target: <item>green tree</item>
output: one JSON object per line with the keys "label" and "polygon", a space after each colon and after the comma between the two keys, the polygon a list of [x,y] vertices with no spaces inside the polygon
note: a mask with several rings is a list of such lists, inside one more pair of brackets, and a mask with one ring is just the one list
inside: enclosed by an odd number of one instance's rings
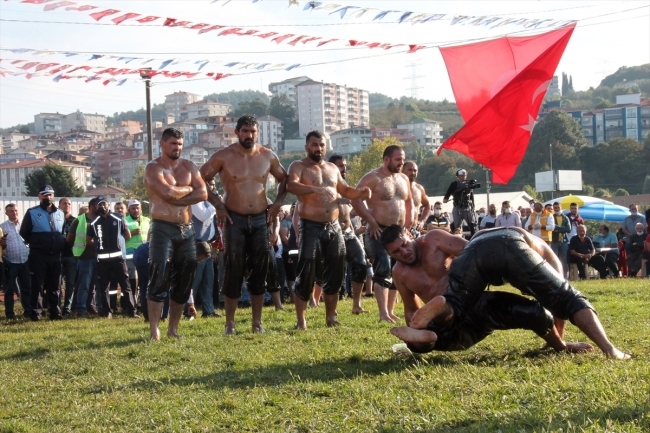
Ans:
{"label": "green tree", "polygon": [[111,186],[122,187],[122,185],[114,180],[113,178],[107,178],[97,185],[100,187],[106,187]]}
{"label": "green tree", "polygon": [[587,196],[593,196],[595,191],[594,187],[591,185],[587,184],[583,184],[582,192]]}
{"label": "green tree", "polygon": [[643,186],[642,194],[650,194],[650,175],[646,175]]}
{"label": "green tree", "polygon": [[298,136],[299,130],[299,125],[296,111],[291,102],[286,95],[282,94],[282,95],[272,97],[268,109],[268,114],[279,119],[283,122],[283,131],[285,139],[290,139]]}
{"label": "green tree", "polygon": [[128,200],[132,199],[136,199],[140,201],[143,214],[148,215],[149,213],[149,198],[146,189],[144,185],[144,176],[145,166],[144,164],[137,167],[134,173],[133,179],[131,183],[125,188],[126,192],[124,198]]}
{"label": "green tree", "polygon": [[628,191],[627,190],[622,188],[617,188],[612,194],[612,196],[616,197],[621,196],[628,196],[630,195]]}
{"label": "green tree", "polygon": [[533,186],[529,185],[524,185],[523,189],[530,197],[536,201],[540,200],[540,196],[539,194]]}
{"label": "green tree", "polygon": [[258,90],[243,90],[241,91],[231,91],[223,93],[213,93],[205,96],[202,100],[209,101],[207,100],[230,104],[234,110],[239,109],[241,102],[249,102],[259,98],[267,105],[269,101],[269,98],[267,94]]}
{"label": "green tree", "polygon": [[30,133],[30,130],[28,126],[26,125],[22,125],[18,130],[19,133],[28,134]]}
{"label": "green tree", "polygon": [[57,197],[83,197],[84,192],[84,188],[77,186],[75,181],[70,171],[65,167],[51,163],[47,163],[42,169],[34,170],[25,177],[24,183],[27,191],[26,196],[34,197],[38,195],[40,187],[46,184],[52,186]]}
{"label": "green tree", "polygon": [[599,188],[595,190],[593,194],[594,197],[603,198],[612,197],[612,192],[605,188]]}
{"label": "green tree", "polygon": [[268,106],[266,102],[260,98],[257,98],[251,101],[244,101],[240,102],[238,108],[234,108],[230,115],[236,118],[240,117],[247,114],[252,115],[260,116],[268,114]]}
{"label": "green tree", "polygon": [[352,186],[357,185],[360,179],[367,173],[372,170],[377,168],[383,164],[383,153],[386,148],[391,145],[403,146],[400,141],[394,138],[389,137],[379,140],[375,139],[372,144],[367,150],[353,157],[348,166],[347,183]]}
{"label": "green tree", "polygon": [[569,83],[567,74],[566,73],[562,73],[562,77],[561,90],[562,95],[564,95],[568,94],[569,87]]}

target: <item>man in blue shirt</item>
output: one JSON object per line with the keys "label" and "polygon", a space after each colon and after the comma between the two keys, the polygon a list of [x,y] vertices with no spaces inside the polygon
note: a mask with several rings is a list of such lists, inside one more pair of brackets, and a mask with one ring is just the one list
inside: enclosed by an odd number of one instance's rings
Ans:
{"label": "man in blue shirt", "polygon": [[611,250],[603,254],[605,260],[605,264],[612,272],[615,278],[619,276],[619,271],[617,266],[617,262],[619,258],[618,240],[615,234],[610,232],[608,226],[603,224],[598,229],[599,234],[593,238],[593,242],[598,245],[595,247],[604,248],[614,248]]}

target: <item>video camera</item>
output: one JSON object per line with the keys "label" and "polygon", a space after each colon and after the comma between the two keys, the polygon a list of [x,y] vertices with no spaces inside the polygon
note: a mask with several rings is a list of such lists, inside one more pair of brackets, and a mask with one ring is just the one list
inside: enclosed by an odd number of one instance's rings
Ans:
{"label": "video camera", "polygon": [[461,182],[459,183],[463,184],[463,187],[459,189],[468,189],[472,190],[473,189],[480,188],[482,184],[478,183],[477,182],[477,181],[473,179],[474,180],[469,180]]}

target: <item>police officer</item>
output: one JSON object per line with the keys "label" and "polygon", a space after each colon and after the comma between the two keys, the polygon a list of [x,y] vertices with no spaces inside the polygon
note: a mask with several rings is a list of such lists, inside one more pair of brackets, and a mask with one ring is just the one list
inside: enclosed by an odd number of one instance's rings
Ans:
{"label": "police officer", "polygon": [[138,275],[133,258],[134,251],[147,240],[150,224],[150,219],[142,215],[141,203],[137,200],[133,199],[128,202],[128,214],[125,219],[129,230],[131,234],[131,238],[126,243],[126,261],[130,284],[137,302],[138,282],[137,284]]}
{"label": "police officer", "polygon": [[63,232],[65,220],[64,213],[53,204],[54,196],[54,189],[49,185],[44,185],[39,188],[40,205],[31,208],[26,212],[19,233],[30,249],[28,260],[32,282],[30,303],[33,310],[31,318],[34,322],[40,320],[43,313],[43,296],[47,296],[47,301],[49,305],[49,315],[51,320],[61,320],[59,279],[61,272],[61,254],[66,244]]}
{"label": "police officer", "polygon": [[135,303],[128,277],[127,269],[120,241],[120,234],[127,240],[132,237],[122,217],[109,211],[108,201],[102,196],[97,196],[97,211],[98,215],[89,225],[87,231],[87,244],[93,243],[97,254],[96,283],[102,299],[102,315],[107,318],[112,318],[112,312],[109,291],[111,280],[115,280],[123,288],[126,308],[125,314],[131,317],[138,317],[135,310]]}
{"label": "police officer", "polygon": [[474,211],[474,202],[473,189],[468,187],[467,176],[467,171],[463,169],[459,169],[456,173],[457,180],[451,183],[443,199],[443,203],[447,203],[450,197],[453,196],[453,213],[452,211],[454,229],[458,228],[462,229],[463,219],[469,227],[472,235],[477,231],[477,224],[476,215]]}

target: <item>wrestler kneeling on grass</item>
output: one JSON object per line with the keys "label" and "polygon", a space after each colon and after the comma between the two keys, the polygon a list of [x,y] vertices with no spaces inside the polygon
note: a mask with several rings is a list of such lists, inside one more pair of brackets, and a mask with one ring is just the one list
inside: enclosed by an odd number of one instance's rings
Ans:
{"label": "wrestler kneeling on grass", "polygon": [[[413,242],[399,226],[383,232],[381,240],[390,255],[398,261],[393,271],[396,284],[404,301],[405,314],[409,326],[393,328],[391,332],[409,344],[414,351],[423,352],[434,350],[461,350],[470,347],[496,330],[515,329],[530,329],[546,340],[553,349],[575,352],[591,350],[591,346],[583,343],[565,343],[553,325],[553,315],[557,319],[569,319],[584,332],[609,356],[621,359],[627,357],[610,343],[592,307],[583,295],[571,287],[559,274],[560,265],[549,246],[520,229],[504,228],[482,231],[469,242],[442,231],[433,231]],[[523,292],[535,297],[536,301],[506,292],[485,292],[486,285],[503,285],[506,280]],[[428,303],[420,309],[416,295]],[[453,256],[448,270],[445,265]],[[450,304],[458,307],[449,311]]]}

